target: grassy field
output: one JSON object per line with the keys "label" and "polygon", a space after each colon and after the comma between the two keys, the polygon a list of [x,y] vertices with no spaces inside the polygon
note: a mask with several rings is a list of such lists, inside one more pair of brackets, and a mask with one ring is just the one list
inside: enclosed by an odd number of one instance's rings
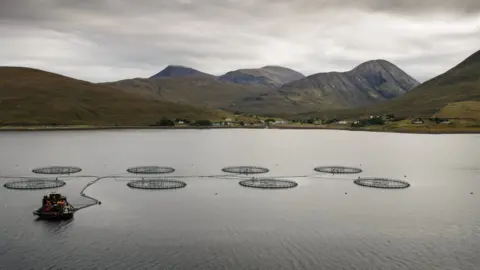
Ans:
{"label": "grassy field", "polygon": [[[405,122],[401,123],[397,123],[378,126],[374,126],[354,128],[349,125],[332,124],[328,125],[300,124],[288,124],[270,125],[268,129],[298,129],[321,130],[335,130],[358,131],[381,132],[408,133],[433,134],[478,133],[480,133],[480,122],[473,123],[471,122],[458,123],[453,125],[447,125],[437,124],[430,122],[420,125],[415,125]],[[81,125],[50,126],[44,125],[20,126],[0,126],[0,131],[39,131],[84,130],[97,130],[120,129],[263,129],[267,128],[265,125],[257,124],[255,125],[247,125],[243,126],[239,125],[225,126],[201,126],[177,125],[172,127],[154,126],[103,126]]]}
{"label": "grassy field", "polygon": [[162,118],[187,118],[193,120],[203,119],[218,120],[232,116],[232,114],[216,110],[166,102],[149,97],[125,92],[108,86],[95,84],[66,77],[56,74],[29,68],[0,67],[0,125],[18,125],[22,126],[59,124],[64,125],[79,125],[100,126],[121,125],[144,126],[153,124]]}
{"label": "grassy field", "polygon": [[360,131],[383,132],[408,133],[422,133],[437,134],[460,133],[480,133],[480,122],[459,123],[451,125],[437,124],[433,122],[426,122],[425,124],[415,125],[405,121],[400,123],[391,123],[386,125],[362,127],[352,127],[349,125],[332,124],[328,125],[300,124],[289,124],[274,126],[269,128],[286,129],[322,129],[339,130]]}

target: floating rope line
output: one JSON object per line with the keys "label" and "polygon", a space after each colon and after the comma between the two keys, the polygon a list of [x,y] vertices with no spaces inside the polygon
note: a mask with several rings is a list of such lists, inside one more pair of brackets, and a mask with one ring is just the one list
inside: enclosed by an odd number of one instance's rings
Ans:
{"label": "floating rope line", "polygon": [[[252,178],[247,175],[252,174],[258,174],[270,172],[267,168],[252,166],[248,166],[224,167],[222,171],[235,174],[199,175],[155,176],[152,174],[162,174],[174,172],[176,170],[170,167],[150,166],[130,167],[126,172],[137,174],[151,174],[152,176],[142,176],[140,181],[138,176],[122,174],[104,176],[82,175],[77,176],[63,175],[51,179],[43,178],[36,179],[29,176],[0,176],[0,179],[15,180],[5,182],[4,187],[14,189],[27,189],[54,188],[64,186],[67,181],[77,178],[95,178],[82,188],[79,196],[92,200],[92,203],[75,207],[75,211],[81,210],[94,205],[101,204],[101,201],[86,194],[86,190],[94,184],[103,179],[113,179],[116,181],[129,181],[128,186],[135,188],[158,189],[181,188],[187,185],[184,181],[174,180],[171,178],[208,178],[241,180],[239,184],[246,187],[263,188],[290,188],[295,187],[299,184],[287,178],[316,178],[354,180],[354,183],[359,185],[380,188],[406,188],[410,186],[408,182],[397,180],[381,178],[363,178],[353,179],[349,178],[328,176],[324,174],[314,174],[287,176],[274,176],[267,178]],[[53,166],[34,169],[33,172],[47,174],[71,174],[81,171],[81,168],[70,166]],[[354,174],[362,172],[360,168],[337,166],[323,166],[314,168],[315,171],[332,174]]]}
{"label": "floating rope line", "polygon": [[78,211],[94,205],[101,204],[101,203],[102,202],[97,199],[87,195],[86,194],[85,192],[87,188],[94,184],[100,180],[104,178],[105,177],[97,177],[95,180],[91,181],[80,191],[80,195],[93,201],[93,203],[89,204],[79,207],[74,207],[76,212],[77,211]]}

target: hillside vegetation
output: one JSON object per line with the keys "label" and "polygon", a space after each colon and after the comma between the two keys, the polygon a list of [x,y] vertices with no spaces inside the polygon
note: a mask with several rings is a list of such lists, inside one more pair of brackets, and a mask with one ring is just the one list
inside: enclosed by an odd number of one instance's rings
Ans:
{"label": "hillside vegetation", "polygon": [[207,106],[212,108],[223,109],[233,111],[237,110],[237,103],[254,96],[271,91],[268,87],[254,87],[221,81],[215,78],[199,77],[184,77],[182,78],[154,78],[144,79],[140,78],[134,79],[130,79],[109,83],[102,84],[113,87],[132,93],[141,94],[145,96],[152,95],[158,99],[165,101],[177,103],[188,104],[195,106]]}
{"label": "hillside vegetation", "polygon": [[284,85],[280,88],[280,92],[290,100],[299,106],[310,108],[310,110],[325,110],[351,108],[372,104],[395,98],[404,94],[419,84],[416,80],[396,66],[389,62],[384,60],[373,60],[361,64],[350,71],[344,72],[332,72],[315,74],[302,79]]}
{"label": "hillside vegetation", "polygon": [[225,81],[242,84],[256,86],[267,86],[273,88],[277,88],[283,85],[294,81],[299,80],[305,77],[304,75],[294,70],[287,68],[279,66],[265,66],[265,67],[253,69],[241,69],[229,72],[219,77],[220,80]]}
{"label": "hillside vegetation", "polygon": [[94,84],[39,70],[27,68],[9,67],[0,67],[0,125],[36,125],[57,124],[80,125],[150,125],[162,118],[217,119],[224,117],[225,113],[212,110],[160,101],[152,97],[129,93],[103,85]]}
{"label": "hillside vegetation", "polygon": [[405,94],[392,100],[376,105],[346,110],[318,111],[305,114],[303,116],[333,117],[348,118],[370,115],[376,115],[392,113],[400,117],[430,117],[440,111],[444,117],[453,117],[456,115],[470,115],[468,112],[476,111],[480,109],[478,102],[464,103],[456,103],[466,101],[480,101],[480,50],[468,58],[453,68],[442,74],[424,83]]}

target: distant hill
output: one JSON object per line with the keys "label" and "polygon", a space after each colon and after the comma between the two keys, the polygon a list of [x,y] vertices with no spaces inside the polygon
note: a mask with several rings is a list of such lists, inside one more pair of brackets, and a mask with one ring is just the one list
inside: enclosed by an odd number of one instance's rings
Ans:
{"label": "distant hill", "polygon": [[256,69],[242,69],[229,72],[221,76],[217,77],[190,68],[177,66],[170,66],[148,79],[135,78],[105,84],[125,91],[144,95],[153,93],[161,100],[198,106],[207,106],[223,110],[236,111],[260,115],[290,115],[317,110],[354,108],[364,105],[378,103],[402,95],[419,83],[394,65],[384,60],[376,60],[364,63],[348,72],[340,72],[320,73],[306,77],[300,73],[284,67],[274,66],[267,66]]}
{"label": "distant hill", "polygon": [[296,81],[283,85],[279,91],[289,99],[301,106],[324,110],[331,109],[351,108],[375,103],[395,98],[404,94],[419,84],[417,81],[392,63],[384,60],[373,60],[361,64],[350,71],[346,72],[338,72],[318,73]]}
{"label": "distant hill", "polygon": [[132,93],[140,94],[145,96],[154,94],[159,99],[170,102],[200,106],[206,106],[233,111],[237,110],[236,103],[253,96],[271,91],[268,87],[256,87],[221,81],[215,78],[205,77],[183,77],[181,78],[153,78],[145,79],[137,78],[108,83],[103,84],[113,87]]}
{"label": "distant hill", "polygon": [[174,65],[170,65],[158,73],[150,77],[151,78],[163,78],[167,77],[172,78],[195,77],[204,78],[211,78],[215,77],[215,76],[202,72],[192,68],[182,66]]}
{"label": "distant hill", "polygon": [[[407,117],[412,116],[429,117],[438,112],[443,112],[443,116],[458,114],[459,110],[452,110],[452,108],[458,108],[462,110],[462,114],[466,115],[468,110],[473,111],[479,110],[478,106],[479,102],[460,103],[464,101],[480,101],[480,51],[478,51],[448,71],[430,80],[425,82],[404,95],[387,102],[372,106],[367,106],[355,109],[310,113],[306,115],[321,115],[343,117],[354,117],[364,115],[391,113],[401,116]],[[461,106],[466,104],[470,104],[467,106]]]}
{"label": "distant hill", "polygon": [[265,67],[253,69],[241,69],[229,72],[219,77],[220,80],[230,82],[248,85],[259,86],[267,86],[272,88],[276,88],[284,84],[301,79],[305,77],[304,75],[294,70],[288,68],[277,66],[265,66]]}
{"label": "distant hill", "polygon": [[103,85],[95,84],[35,69],[15,67],[0,67],[0,124],[33,125],[53,124],[90,125],[147,125],[155,123],[163,117],[171,118],[210,119],[220,119],[224,114],[214,110],[193,107],[188,105],[175,104],[158,100],[152,95],[141,95],[129,93]]}

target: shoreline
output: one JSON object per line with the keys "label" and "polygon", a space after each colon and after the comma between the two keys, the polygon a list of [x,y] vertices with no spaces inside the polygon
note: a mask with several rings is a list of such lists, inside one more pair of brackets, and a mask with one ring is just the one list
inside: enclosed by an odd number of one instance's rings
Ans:
{"label": "shoreline", "polygon": [[0,132],[25,131],[25,132],[44,131],[81,131],[104,130],[152,130],[157,129],[168,130],[195,129],[199,130],[208,129],[277,129],[300,130],[329,130],[352,131],[369,132],[392,133],[421,134],[480,134],[480,128],[467,128],[437,129],[420,129],[416,130],[412,129],[371,129],[343,127],[308,126],[270,126],[267,128],[264,126],[217,126],[213,127],[181,126],[168,127],[164,126],[54,126],[4,126],[0,128]]}

